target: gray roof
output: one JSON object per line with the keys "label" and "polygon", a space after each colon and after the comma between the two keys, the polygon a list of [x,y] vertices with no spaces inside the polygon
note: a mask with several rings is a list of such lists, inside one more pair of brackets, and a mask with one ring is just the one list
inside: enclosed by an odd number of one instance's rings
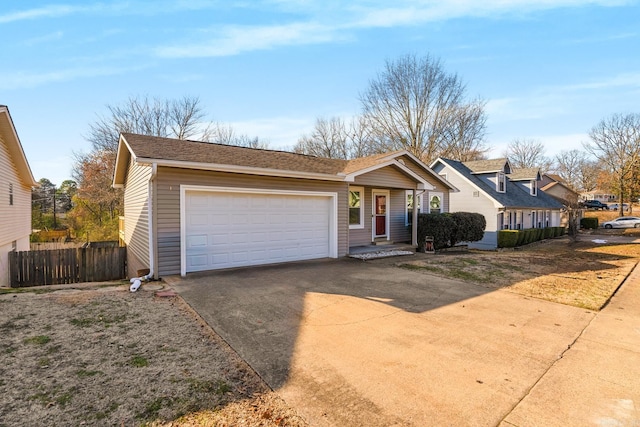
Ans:
{"label": "gray roof", "polygon": [[470,168],[466,166],[467,162],[463,163],[458,161],[440,158],[440,161],[457,171],[468,179],[473,185],[487,193],[491,197],[507,208],[524,208],[547,209],[559,209],[564,206],[555,199],[542,191],[538,191],[536,196],[532,196],[523,188],[509,179],[509,175],[506,175],[506,191],[503,193],[498,192],[494,185],[490,185],[485,181],[476,175]]}
{"label": "gray roof", "polygon": [[498,159],[494,159],[471,161],[465,162],[465,164],[469,170],[473,173],[505,172],[506,173],[510,173],[510,166],[505,166],[509,163],[507,158],[502,158]]}
{"label": "gray roof", "polygon": [[541,178],[540,173],[538,168],[522,168],[520,169],[516,169],[511,172],[508,176],[510,180],[514,181],[529,180],[540,180]]}

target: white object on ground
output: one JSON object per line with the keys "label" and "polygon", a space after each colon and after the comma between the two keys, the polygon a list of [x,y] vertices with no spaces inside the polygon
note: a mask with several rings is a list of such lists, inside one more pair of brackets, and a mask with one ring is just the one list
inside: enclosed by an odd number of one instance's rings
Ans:
{"label": "white object on ground", "polygon": [[141,282],[139,278],[132,279],[133,281],[131,286],[130,287],[130,292],[135,292],[137,291],[141,284]]}
{"label": "white object on ground", "polygon": [[594,243],[599,244],[606,244],[607,242],[607,240],[599,239],[595,239],[591,241]]}
{"label": "white object on ground", "polygon": [[381,251],[368,253],[358,254],[349,255],[350,257],[364,260],[396,256],[407,255],[412,255],[415,253],[410,251],[396,250],[390,250],[388,251]]}

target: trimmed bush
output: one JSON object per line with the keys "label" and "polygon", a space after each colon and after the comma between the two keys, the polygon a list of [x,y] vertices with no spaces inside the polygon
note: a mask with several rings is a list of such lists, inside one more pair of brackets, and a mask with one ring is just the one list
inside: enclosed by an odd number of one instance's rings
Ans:
{"label": "trimmed bush", "polygon": [[433,236],[434,240],[434,248],[437,249],[448,247],[451,240],[451,231],[457,226],[451,216],[447,214],[437,214],[427,213],[427,214],[418,214],[418,250],[424,250],[424,243],[426,236]]}
{"label": "trimmed bush", "polygon": [[429,214],[418,214],[418,249],[423,251],[425,236],[433,236],[435,249],[440,249],[453,246],[461,242],[469,242],[478,241],[483,238],[486,225],[486,221],[483,215],[477,213],[459,212],[454,213]]}
{"label": "trimmed bush", "polygon": [[556,232],[554,227],[548,227],[544,229],[544,238],[547,239],[552,238],[554,237]]}
{"label": "trimmed bush", "polygon": [[594,217],[585,217],[580,220],[580,224],[581,228],[590,229],[597,229],[599,225],[598,222],[598,218]]}
{"label": "trimmed bush", "polygon": [[516,246],[518,239],[518,235],[521,234],[519,230],[499,230],[498,233],[498,248],[512,248]]}
{"label": "trimmed bush", "polygon": [[525,241],[527,235],[526,230],[519,230],[517,236],[518,237],[517,239],[516,246],[520,246],[524,244],[525,244],[526,239]]}

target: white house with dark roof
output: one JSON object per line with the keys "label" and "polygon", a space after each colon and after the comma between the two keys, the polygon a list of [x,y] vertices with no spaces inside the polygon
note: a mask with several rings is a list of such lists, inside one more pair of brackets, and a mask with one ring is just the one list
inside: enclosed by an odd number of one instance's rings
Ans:
{"label": "white house with dark roof", "polygon": [[124,238],[127,248],[129,274],[148,267],[155,277],[208,270],[320,258],[346,256],[351,248],[379,243],[402,242],[417,245],[417,209],[413,209],[413,200],[433,211],[447,212],[449,204],[449,194],[456,189],[408,151],[400,151],[351,160],[331,159],[286,152],[138,135],[125,133],[120,136],[113,186],[124,188]]}
{"label": "white house with dark roof", "polygon": [[0,105],[0,287],[5,287],[10,285],[9,276],[8,253],[12,251],[26,251],[30,250],[31,218],[31,188],[37,184],[33,176],[12,120],[7,106]]}
{"label": "white house with dark roof", "polygon": [[535,169],[514,170],[507,158],[464,162],[440,158],[431,165],[431,169],[454,185],[460,191],[450,194],[450,212],[462,211],[482,213],[487,223],[483,240],[469,244],[471,248],[486,249],[497,249],[497,231],[504,229],[522,229],[560,226],[563,204],[539,189],[541,178],[539,170]]}

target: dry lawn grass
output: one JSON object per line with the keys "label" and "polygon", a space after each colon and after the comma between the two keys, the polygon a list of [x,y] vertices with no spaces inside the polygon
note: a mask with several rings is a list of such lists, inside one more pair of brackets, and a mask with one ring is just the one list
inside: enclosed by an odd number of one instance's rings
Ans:
{"label": "dry lawn grass", "polygon": [[0,294],[0,353],[4,362],[0,365],[0,426],[121,426],[149,425],[156,426],[306,426],[305,422],[266,386],[254,372],[178,298],[157,298],[152,291],[143,290],[131,295],[126,285],[115,288],[68,290],[43,293],[27,292]]}
{"label": "dry lawn grass", "polygon": [[403,268],[410,268],[448,277],[452,277],[476,283],[489,288],[503,288],[523,295],[594,310],[600,310],[634,267],[640,260],[640,244],[626,243],[615,243],[599,244],[591,241],[597,239],[607,239],[607,235],[583,236],[578,242],[572,242],[568,237],[544,241],[524,247],[518,250],[498,252],[477,251],[441,253],[428,256],[422,256],[417,260],[400,264]]}

